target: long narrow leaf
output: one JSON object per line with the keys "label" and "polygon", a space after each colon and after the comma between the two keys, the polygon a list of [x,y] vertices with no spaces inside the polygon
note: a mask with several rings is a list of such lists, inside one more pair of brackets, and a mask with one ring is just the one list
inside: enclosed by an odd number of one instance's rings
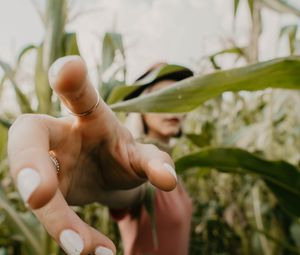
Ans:
{"label": "long narrow leaf", "polygon": [[155,80],[172,73],[183,70],[183,66],[173,65],[169,65],[167,66],[163,66],[152,71],[150,74],[143,78],[137,81],[132,85],[128,86],[119,86],[113,89],[109,96],[108,100],[109,104],[118,103],[116,102],[121,101],[134,92],[136,92],[148,85],[147,84],[151,83]]}
{"label": "long narrow leaf", "polygon": [[300,57],[291,57],[287,58],[281,58],[230,70],[220,71],[207,75],[194,77],[178,82],[172,86],[151,93],[137,98],[111,105],[111,107],[114,111],[135,112],[186,112],[192,110],[201,104],[210,99],[214,98],[227,91],[243,91],[241,90],[251,91],[260,90],[268,88],[300,89],[300,77],[299,73],[300,67]]}
{"label": "long narrow leaf", "polygon": [[109,95],[107,102],[108,104],[112,104],[117,102],[121,100],[128,95],[134,91],[141,86],[133,85],[131,86],[120,86],[113,89]]}
{"label": "long narrow leaf", "polygon": [[290,53],[293,54],[294,54],[296,46],[296,36],[298,28],[298,26],[296,25],[289,25],[285,26],[281,29],[279,37],[280,38],[286,34],[287,35],[289,39]]}
{"label": "long narrow leaf", "polygon": [[[99,69],[100,79],[101,81],[99,85],[99,90],[102,97],[103,97],[106,102],[112,90],[118,87],[122,87],[125,83],[126,77],[126,68],[125,64],[121,65],[120,67],[115,70],[105,82],[103,81],[101,76],[112,66],[116,59],[117,53],[121,53],[124,63],[125,63],[125,53],[123,44],[122,35],[118,33],[114,33],[110,32],[105,34],[103,41],[102,50],[102,63]],[[123,74],[123,81],[116,78],[121,70]]]}
{"label": "long narrow leaf", "polygon": [[22,60],[23,57],[30,51],[34,49],[37,49],[37,46],[35,45],[31,45],[33,44],[29,45],[22,49],[17,58],[17,65],[19,65]]}
{"label": "long narrow leaf", "polygon": [[0,207],[5,211],[7,216],[10,223],[9,227],[18,229],[19,233],[26,239],[25,245],[27,245],[27,248],[32,249],[33,254],[40,255],[42,251],[42,246],[41,244],[38,236],[34,235],[33,231],[31,230],[20,216],[15,210],[6,198],[3,192],[0,187]]}
{"label": "long narrow leaf", "polygon": [[79,49],[78,47],[77,38],[75,33],[68,33],[64,34],[63,44],[64,46],[64,54],[65,56],[70,55],[80,55]]}
{"label": "long narrow leaf", "polygon": [[256,174],[262,177],[273,192],[283,207],[296,216],[300,218],[300,171],[295,166],[283,161],[269,161],[261,158],[251,153],[241,149],[233,148],[208,148],[196,153],[182,157],[176,163],[176,171],[181,172],[188,168],[195,167],[211,167],[225,172],[244,173],[249,173]]}
{"label": "long narrow leaf", "polygon": [[50,66],[55,60],[63,55],[63,43],[65,31],[64,32],[65,27],[65,23],[67,18],[67,0],[47,0],[46,11],[46,31],[44,44],[43,49],[43,66],[44,70],[48,70]]}
{"label": "long narrow leaf", "polygon": [[102,71],[103,73],[110,67],[114,60],[115,56],[115,52],[114,48],[113,43],[109,34],[105,34],[103,41],[102,54]]}
{"label": "long narrow leaf", "polygon": [[243,48],[235,47],[231,48],[230,48],[222,50],[209,56],[209,58],[212,64],[216,70],[220,70],[221,68],[217,63],[215,59],[218,56],[226,54],[234,54],[240,56],[246,56],[245,51]]}
{"label": "long narrow leaf", "polygon": [[9,79],[15,91],[19,106],[23,114],[24,113],[32,113],[33,111],[30,104],[29,100],[27,97],[21,90],[17,84],[14,77],[14,73],[11,67],[6,63],[2,61],[0,61],[0,66],[3,70],[5,72],[5,76]]}
{"label": "long narrow leaf", "polygon": [[7,78],[8,77],[4,74],[0,81],[0,95],[1,95],[3,90],[3,86]]}
{"label": "long narrow leaf", "polygon": [[254,10],[254,1],[256,0],[248,0],[248,3],[251,15],[253,16]]}
{"label": "long narrow leaf", "polygon": [[2,125],[3,125],[1,121],[2,121],[0,118],[0,123],[1,123],[0,127],[0,162],[4,159],[5,159],[7,155],[6,156],[7,141],[8,131],[7,127],[3,126],[1,126]]}
{"label": "long narrow leaf", "polygon": [[9,127],[13,124],[11,122],[2,118],[0,118],[0,124],[6,128],[11,128]]}
{"label": "long narrow leaf", "polygon": [[240,0],[234,0],[234,17],[236,17],[237,11],[239,6]]}
{"label": "long narrow leaf", "polygon": [[297,16],[300,16],[300,9],[284,0],[262,0],[262,3],[266,6],[280,13],[288,13],[293,14]]}
{"label": "long narrow leaf", "polygon": [[51,99],[52,91],[49,85],[48,77],[47,72],[44,68],[43,65],[43,45],[41,45],[38,49],[35,70],[35,89],[38,101],[38,112],[41,113],[50,113],[51,107]]}
{"label": "long narrow leaf", "polygon": [[123,56],[124,54],[124,49],[121,35],[117,33],[106,33],[103,40],[102,55],[102,72],[104,73],[112,64],[114,60],[116,52],[118,49],[120,51]]}

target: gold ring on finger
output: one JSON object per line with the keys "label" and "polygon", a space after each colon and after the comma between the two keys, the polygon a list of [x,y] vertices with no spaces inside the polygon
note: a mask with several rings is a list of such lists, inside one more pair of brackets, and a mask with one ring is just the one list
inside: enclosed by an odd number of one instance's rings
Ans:
{"label": "gold ring on finger", "polygon": [[54,165],[56,169],[57,174],[59,174],[60,170],[60,166],[59,162],[56,157],[54,153],[50,151],[49,154],[49,156]]}

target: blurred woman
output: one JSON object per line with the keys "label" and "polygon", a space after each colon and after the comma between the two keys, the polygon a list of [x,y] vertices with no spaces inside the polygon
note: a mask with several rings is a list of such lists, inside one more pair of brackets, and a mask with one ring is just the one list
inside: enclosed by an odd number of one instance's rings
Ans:
{"label": "blurred woman", "polygon": [[[154,211],[151,216],[143,203],[134,208],[116,211],[112,210],[112,215],[117,219],[123,241],[124,249],[124,255],[158,254],[163,255],[188,255],[190,229],[192,210],[192,203],[179,179],[177,186],[174,190],[168,192],[156,189],[154,198],[152,202],[154,206]],[[183,118],[183,114],[173,114],[151,113],[143,114],[131,113],[128,117],[126,125],[132,133],[134,137],[143,143],[149,143],[154,144],[162,150],[170,154],[172,149],[171,142],[171,138],[180,136]],[[184,67],[160,63],[155,65],[137,80],[138,83],[144,80],[149,81],[148,77],[152,76],[156,73],[162,73],[152,81],[142,85],[138,90],[126,97],[128,99],[135,97],[141,94],[145,94],[169,87],[176,82],[194,75],[190,70]],[[155,189],[149,186],[145,189]]]}

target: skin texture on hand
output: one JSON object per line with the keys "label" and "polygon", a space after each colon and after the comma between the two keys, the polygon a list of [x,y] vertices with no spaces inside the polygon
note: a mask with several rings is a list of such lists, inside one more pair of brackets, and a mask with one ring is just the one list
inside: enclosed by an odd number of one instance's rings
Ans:
{"label": "skin texture on hand", "polygon": [[[100,99],[99,104],[91,114],[82,117],[70,116],[59,118],[38,114],[21,115],[14,123],[9,132],[8,148],[10,172],[22,197],[51,235],[64,249],[69,254],[109,253],[116,254],[115,246],[108,238],[82,221],[72,210],[68,205],[82,205],[94,202],[99,202],[114,208],[122,208],[131,206],[141,200],[143,195],[143,183],[148,180],[156,187],[167,191],[172,190],[176,185],[176,176],[173,162],[167,153],[161,151],[153,145],[147,144],[143,145],[135,142],[128,130],[124,128],[109,107]],[[97,103],[97,95],[94,88],[89,82],[85,64],[80,57],[72,56],[57,60],[49,70],[49,79],[52,87],[66,107],[74,113],[81,113],[90,109]],[[60,171],[58,175],[49,155],[50,151],[54,154],[60,165]]]}

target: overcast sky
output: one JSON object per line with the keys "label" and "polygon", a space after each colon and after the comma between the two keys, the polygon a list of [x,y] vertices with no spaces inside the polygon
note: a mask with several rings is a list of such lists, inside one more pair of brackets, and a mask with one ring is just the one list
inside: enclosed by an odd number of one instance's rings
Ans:
{"label": "overcast sky", "polygon": [[[114,30],[123,34],[127,53],[127,60],[129,71],[129,79],[136,77],[151,64],[158,61],[165,61],[188,65],[195,68],[202,57],[225,47],[229,40],[235,39],[243,47],[247,41],[249,30],[249,15],[245,2],[241,7],[237,18],[235,33],[233,29],[232,0],[83,0],[72,0],[72,11],[77,13],[79,9],[93,9],[94,11],[80,17],[67,26],[68,30],[77,32],[82,53],[91,68],[95,59],[99,59],[101,46],[100,41],[105,31],[110,31]],[[32,43],[39,43],[43,37],[43,28],[40,20],[30,0],[0,0],[0,58],[11,63],[19,51],[26,45]],[[294,23],[295,19],[288,15],[277,15],[274,11],[265,10],[263,14],[265,27],[261,43],[261,59],[268,59],[277,55],[278,47],[275,43],[280,27],[285,24]],[[45,0],[37,0],[41,5]],[[299,4],[297,0],[290,0]]]}

